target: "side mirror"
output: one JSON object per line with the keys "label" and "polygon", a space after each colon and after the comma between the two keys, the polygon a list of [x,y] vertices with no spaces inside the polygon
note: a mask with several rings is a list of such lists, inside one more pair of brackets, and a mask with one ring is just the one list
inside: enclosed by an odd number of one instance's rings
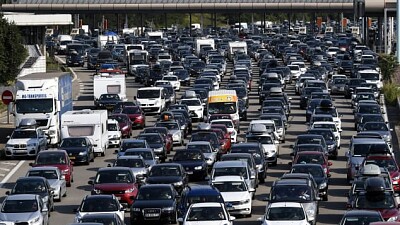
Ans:
{"label": "side mirror", "polygon": [[10,195],[10,191],[6,191],[5,193],[6,195]]}
{"label": "side mirror", "polygon": [[331,176],[331,174],[327,174],[327,177],[330,178]]}
{"label": "side mirror", "polygon": [[89,181],[88,182],[89,185],[93,185],[95,183],[91,180]]}
{"label": "side mirror", "polygon": [[34,163],[29,163],[29,166],[34,166]]}
{"label": "side mirror", "polygon": [[231,216],[229,217],[229,221],[234,221],[236,218],[237,217]]}
{"label": "side mirror", "polygon": [[[293,162],[288,162],[288,165],[291,166],[292,166]],[[293,153],[292,152],[292,154],[293,154]]]}

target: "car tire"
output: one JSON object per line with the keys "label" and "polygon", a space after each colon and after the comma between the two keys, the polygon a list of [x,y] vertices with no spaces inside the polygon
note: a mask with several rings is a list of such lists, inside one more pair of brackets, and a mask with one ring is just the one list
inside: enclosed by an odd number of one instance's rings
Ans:
{"label": "car tire", "polygon": [[175,216],[173,220],[172,219],[171,224],[178,224],[178,222],[177,217],[178,217],[176,212],[175,211]]}
{"label": "car tire", "polygon": [[61,197],[67,197],[67,188],[63,196]]}
{"label": "car tire", "polygon": [[328,201],[328,195],[326,195],[322,197],[323,202],[324,201]]}
{"label": "car tire", "polygon": [[57,202],[61,202],[62,200],[62,196],[61,195],[62,191],[61,193],[61,188],[60,186],[59,193],[59,199],[57,199]]}

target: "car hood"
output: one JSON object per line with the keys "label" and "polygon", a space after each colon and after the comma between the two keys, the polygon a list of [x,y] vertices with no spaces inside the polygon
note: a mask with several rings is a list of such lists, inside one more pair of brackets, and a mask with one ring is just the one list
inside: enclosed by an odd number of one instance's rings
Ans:
{"label": "car hood", "polygon": [[169,184],[178,182],[182,181],[182,178],[179,176],[158,176],[154,177],[149,177],[146,179],[146,183],[153,184]]}
{"label": "car hood", "polygon": [[104,183],[102,184],[94,184],[94,188],[97,189],[99,189],[105,191],[122,190],[126,190],[131,188],[135,186],[133,183],[128,184],[126,183]]}
{"label": "car hood", "polygon": [[262,146],[265,150],[265,151],[269,152],[274,151],[276,151],[276,146],[273,144],[262,144]]}
{"label": "car hood", "polygon": [[151,147],[150,148],[156,149],[164,147],[163,146],[163,144],[155,143],[149,143],[147,144]]}
{"label": "car hood", "polygon": [[21,139],[23,138],[19,139],[9,139],[7,142],[7,144],[11,145],[20,144],[26,144],[37,143],[37,139],[25,138]]}
{"label": "car hood", "polygon": [[1,213],[0,216],[0,220],[3,221],[28,221],[37,217],[39,213],[37,212],[28,212],[26,213]]}
{"label": "car hood", "polygon": [[58,180],[56,179],[47,179],[47,180],[52,188],[58,187],[57,186],[58,184]]}
{"label": "car hood", "polygon": [[361,165],[364,160],[365,157],[361,156],[353,156],[351,159],[351,163],[354,165]]}
{"label": "car hood", "polygon": [[168,130],[168,133],[172,135],[177,134],[181,131],[179,130]]}
{"label": "car hood", "polygon": [[304,225],[308,224],[306,220],[298,221],[289,221],[281,220],[279,221],[268,221],[267,224],[270,225]]}
{"label": "car hood", "polygon": [[86,147],[62,147],[60,148],[67,151],[67,153],[78,153],[84,151],[86,151]]}
{"label": "car hood", "polygon": [[180,164],[185,168],[189,167],[189,168],[203,165],[204,163],[204,161],[191,161],[187,160],[189,161],[174,161],[172,162]]}
{"label": "car hood", "polygon": [[158,208],[169,207],[174,206],[174,200],[172,199],[170,200],[135,200],[135,201],[132,206],[134,208]]}
{"label": "car hood", "polygon": [[223,198],[226,203],[230,202],[246,200],[246,199],[250,199],[250,196],[249,192],[245,191],[246,192],[242,191],[243,192],[221,192],[221,194]]}

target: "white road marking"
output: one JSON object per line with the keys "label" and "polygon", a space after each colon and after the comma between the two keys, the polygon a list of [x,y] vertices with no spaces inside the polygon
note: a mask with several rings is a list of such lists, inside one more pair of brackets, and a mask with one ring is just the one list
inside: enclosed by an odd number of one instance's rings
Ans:
{"label": "white road marking", "polygon": [[12,162],[0,162],[0,164],[11,165],[15,165],[18,163]]}
{"label": "white road marking", "polygon": [[23,160],[19,162],[18,163],[7,175],[0,183],[0,188],[2,188],[4,184],[8,182],[8,181],[14,174],[25,162],[25,160]]}
{"label": "white road marking", "polygon": [[0,177],[4,177],[6,174],[0,173]]}
{"label": "white road marking", "polygon": [[0,168],[0,170],[4,171],[8,171],[7,172],[11,170],[7,168]]}

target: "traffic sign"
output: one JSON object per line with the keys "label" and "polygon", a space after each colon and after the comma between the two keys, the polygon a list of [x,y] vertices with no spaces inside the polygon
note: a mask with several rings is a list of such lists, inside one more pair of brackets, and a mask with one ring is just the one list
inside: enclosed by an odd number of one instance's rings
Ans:
{"label": "traffic sign", "polygon": [[13,93],[11,91],[7,90],[5,90],[5,92],[4,90],[2,94],[1,98],[2,96],[2,102],[6,105],[10,105],[8,104],[14,100],[14,98]]}

